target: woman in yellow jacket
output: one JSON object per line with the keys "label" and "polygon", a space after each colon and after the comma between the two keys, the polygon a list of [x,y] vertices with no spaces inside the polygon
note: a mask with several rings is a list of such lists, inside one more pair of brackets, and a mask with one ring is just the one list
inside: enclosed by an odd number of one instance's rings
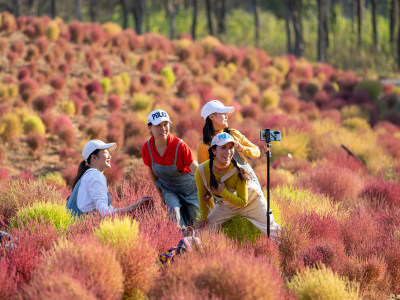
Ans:
{"label": "woman in yellow jacket", "polygon": [[[247,218],[251,222],[263,233],[266,234],[268,225],[267,210],[267,202],[262,192],[243,167],[238,164],[234,157],[234,153],[238,146],[237,143],[230,134],[224,132],[216,135],[212,140],[209,150],[210,159],[199,165],[195,174],[200,210],[200,216],[199,227],[203,227],[206,225],[213,227],[217,226],[237,215]],[[279,225],[274,222],[272,213],[270,216],[270,233],[273,239],[278,240]],[[206,194],[210,194],[216,199],[216,203],[205,198]]]}

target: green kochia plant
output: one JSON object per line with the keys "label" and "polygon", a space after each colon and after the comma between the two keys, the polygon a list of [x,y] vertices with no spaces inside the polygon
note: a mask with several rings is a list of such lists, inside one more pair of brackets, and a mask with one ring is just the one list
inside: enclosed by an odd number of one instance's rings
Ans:
{"label": "green kochia plant", "polygon": [[316,268],[308,268],[294,276],[291,281],[287,283],[288,288],[296,295],[298,299],[360,299],[359,294],[359,284],[350,281],[346,278],[342,278],[331,270],[323,265],[321,265]]}
{"label": "green kochia plant", "polygon": [[138,222],[134,220],[132,221],[127,217],[121,219],[116,219],[112,220],[110,219],[106,219],[102,221],[99,227],[94,233],[102,242],[108,242],[115,248],[117,248],[125,245],[131,241],[137,239],[139,231],[139,226]]}
{"label": "green kochia plant", "polygon": [[235,216],[235,217],[227,221],[222,224],[222,231],[230,238],[235,241],[240,242],[248,242],[255,243],[262,235],[261,231],[254,225],[248,220],[240,216]]}
{"label": "green kochia plant", "polygon": [[61,205],[49,202],[38,202],[26,207],[20,209],[12,220],[11,225],[17,228],[21,222],[24,226],[28,222],[34,221],[38,221],[50,222],[56,227],[59,232],[62,231],[67,232],[70,226],[75,223],[75,217],[70,213],[68,211],[65,205]]}

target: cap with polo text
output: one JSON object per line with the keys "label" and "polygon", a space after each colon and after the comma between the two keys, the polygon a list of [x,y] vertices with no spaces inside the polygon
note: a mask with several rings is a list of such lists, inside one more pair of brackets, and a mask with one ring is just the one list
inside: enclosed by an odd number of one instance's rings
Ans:
{"label": "cap with polo text", "polygon": [[163,122],[166,121],[170,122],[168,123],[172,123],[170,120],[168,113],[164,111],[159,109],[160,110],[155,110],[150,113],[148,117],[148,124],[150,123],[153,125],[158,125]]}

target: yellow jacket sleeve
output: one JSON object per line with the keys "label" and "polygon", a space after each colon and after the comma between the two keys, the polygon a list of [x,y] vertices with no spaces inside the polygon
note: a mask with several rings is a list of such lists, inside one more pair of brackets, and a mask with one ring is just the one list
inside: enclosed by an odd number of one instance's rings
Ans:
{"label": "yellow jacket sleeve", "polygon": [[247,157],[254,158],[259,158],[261,153],[260,154],[260,150],[258,146],[252,143],[243,135],[237,130],[235,129],[231,129],[231,134],[235,139],[238,142],[243,146],[243,151],[239,152],[242,158],[244,156],[243,155]]}
{"label": "yellow jacket sleeve", "polygon": [[209,155],[208,150],[209,146],[207,145],[202,141],[200,141],[197,146],[197,160],[198,164],[200,164],[204,162],[209,159]]}
{"label": "yellow jacket sleeve", "polygon": [[195,178],[196,184],[198,191],[198,197],[200,212],[200,220],[207,220],[207,216],[214,206],[214,202],[213,198],[211,198],[207,201],[203,200],[203,197],[207,195],[208,191],[201,178],[200,172],[198,167],[195,173]]}
{"label": "yellow jacket sleeve", "polygon": [[224,200],[225,200],[232,204],[240,207],[244,207],[247,205],[248,195],[247,188],[247,184],[243,181],[239,179],[237,179],[236,192],[237,195],[234,194],[229,192],[226,188],[221,192],[220,196],[224,198]]}

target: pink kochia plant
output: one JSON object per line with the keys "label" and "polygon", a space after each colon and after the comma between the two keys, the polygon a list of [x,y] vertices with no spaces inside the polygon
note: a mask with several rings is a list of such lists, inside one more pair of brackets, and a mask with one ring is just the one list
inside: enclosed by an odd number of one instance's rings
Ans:
{"label": "pink kochia plant", "polygon": [[[120,299],[122,295],[122,286],[123,280],[122,269],[116,258],[115,253],[110,247],[104,246],[94,240],[87,237],[82,236],[78,239],[71,239],[67,241],[61,241],[52,249],[46,254],[46,258],[41,266],[34,275],[30,284],[24,287],[23,291],[27,298],[32,299],[58,298],[60,293],[68,299],[75,296],[81,299],[88,299],[89,295],[97,299]],[[65,285],[58,284],[54,281],[54,277],[59,278],[63,278]]]}
{"label": "pink kochia plant", "polygon": [[19,86],[19,92],[23,100],[28,103],[30,102],[37,91],[39,87],[37,81],[32,78],[29,77],[23,80],[22,80]]}
{"label": "pink kochia plant", "polygon": [[115,111],[120,110],[121,106],[122,106],[122,102],[118,95],[113,94],[109,96],[108,101],[108,108],[110,112],[111,112]]}
{"label": "pink kochia plant", "polygon": [[55,132],[60,138],[62,140],[70,147],[74,145],[75,143],[75,135],[73,129],[73,125],[70,119],[67,115],[61,114],[57,119],[55,122],[54,128]]}
{"label": "pink kochia plant", "polygon": [[64,76],[60,75],[57,75],[50,80],[50,84],[53,88],[57,90],[61,90],[65,87],[65,83]]}
{"label": "pink kochia plant", "polygon": [[397,207],[400,203],[400,187],[398,183],[394,182],[387,181],[380,179],[375,179],[366,184],[365,188],[361,192],[361,196],[366,198],[367,200],[376,205],[390,208]]}
{"label": "pink kochia plant", "polygon": [[102,94],[103,93],[103,89],[101,84],[100,82],[96,80],[97,81],[92,81],[91,83],[87,84],[85,88],[87,92],[88,95],[90,95],[94,93]]}
{"label": "pink kochia plant", "polygon": [[178,297],[183,294],[189,295],[195,299],[201,299],[208,294],[208,298],[217,299],[286,299],[287,295],[283,287],[283,281],[274,267],[268,263],[268,261],[262,257],[255,258],[239,252],[232,251],[228,251],[222,256],[211,252],[204,255],[197,253],[190,253],[185,257],[176,261],[171,266],[165,280],[159,280],[150,293],[152,298],[157,299],[174,296]]}

